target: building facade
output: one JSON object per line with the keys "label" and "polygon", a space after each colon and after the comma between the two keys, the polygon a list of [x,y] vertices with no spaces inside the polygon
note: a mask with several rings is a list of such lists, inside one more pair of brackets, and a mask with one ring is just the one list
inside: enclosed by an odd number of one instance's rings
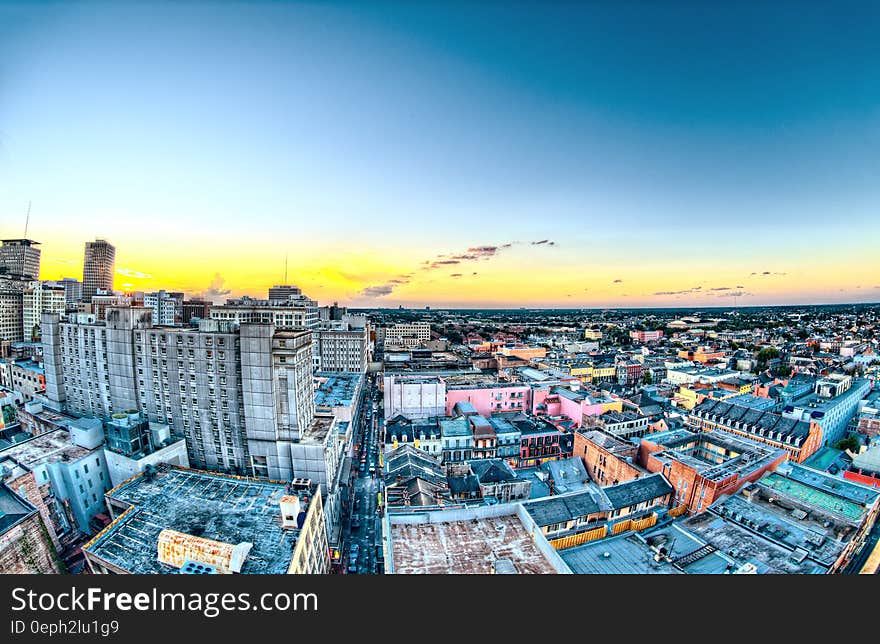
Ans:
{"label": "building facade", "polygon": [[40,273],[40,263],[41,251],[37,247],[41,243],[28,239],[9,239],[0,241],[0,273],[23,279],[38,280]]}
{"label": "building facade", "polygon": [[64,313],[67,308],[67,300],[64,288],[55,286],[48,282],[37,282],[32,283],[29,288],[24,290],[22,296],[22,338],[26,341],[38,340],[40,336],[40,322],[42,313],[46,312],[53,313]]}
{"label": "building facade", "polygon": [[99,289],[107,292],[112,291],[114,278],[115,264],[115,247],[104,240],[98,239],[93,242],[85,242],[82,288],[82,296],[84,301],[89,302]]}
{"label": "building facade", "polygon": [[264,324],[232,324],[203,319],[197,327],[153,327],[151,308],[135,307],[108,310],[106,322],[61,322],[58,316],[44,315],[44,365],[46,372],[48,401],[52,406],[79,414],[105,418],[122,411],[141,410],[150,421],[167,424],[175,436],[185,437],[190,463],[199,468],[278,479],[293,477],[291,447],[314,422],[314,397],[312,385],[311,333],[307,331],[282,331]]}
{"label": "building facade", "polygon": [[144,294],[144,306],[151,308],[153,311],[153,317],[152,321],[154,325],[164,325],[171,326],[181,322],[183,317],[183,306],[184,294],[181,292],[167,292],[163,290]]}

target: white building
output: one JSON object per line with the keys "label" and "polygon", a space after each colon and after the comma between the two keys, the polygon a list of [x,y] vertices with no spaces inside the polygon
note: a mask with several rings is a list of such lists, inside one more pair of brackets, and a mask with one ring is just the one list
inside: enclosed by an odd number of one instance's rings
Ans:
{"label": "white building", "polygon": [[386,418],[392,418],[399,414],[411,419],[417,419],[445,415],[446,401],[446,383],[441,377],[433,375],[420,375],[386,374],[384,378],[384,413]]}
{"label": "white building", "polygon": [[390,345],[410,347],[416,347],[429,341],[431,336],[430,331],[430,324],[426,323],[399,323],[392,326],[385,328],[384,335],[385,344]]}
{"label": "white building", "polygon": [[144,306],[151,308],[153,311],[153,317],[152,321],[154,325],[164,325],[171,326],[180,322],[182,318],[182,310],[184,297],[184,293],[180,292],[167,292],[163,290],[159,290],[158,292],[144,293]]}
{"label": "white building", "polygon": [[212,307],[210,311],[210,319],[233,322],[240,324],[251,323],[271,324],[280,329],[306,328],[315,330],[319,325],[319,319],[317,302],[304,296],[292,296],[286,300],[263,300],[246,297],[227,300],[226,304]]}
{"label": "white building", "polygon": [[320,329],[313,332],[313,349],[314,367],[316,371],[333,372],[365,373],[371,358],[369,331],[367,326],[357,329],[353,329],[341,323],[336,323],[338,328]]}
{"label": "white building", "polygon": [[30,341],[39,337],[40,331],[40,320],[43,312],[64,314],[67,307],[66,296],[64,288],[56,286],[49,282],[34,281],[22,294],[22,336],[25,341]]}

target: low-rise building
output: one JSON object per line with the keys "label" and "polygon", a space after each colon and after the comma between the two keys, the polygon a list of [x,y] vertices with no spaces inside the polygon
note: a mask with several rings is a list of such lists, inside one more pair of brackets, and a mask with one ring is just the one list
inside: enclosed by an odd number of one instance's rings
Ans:
{"label": "low-rise building", "polygon": [[264,574],[327,574],[330,568],[328,544],[320,488],[305,480],[295,480],[290,484],[160,465],[156,471],[144,472],[107,492],[106,500],[113,522],[82,548],[89,567],[95,574],[169,574],[190,572],[190,562],[204,571],[219,573]]}
{"label": "low-rise building", "polygon": [[822,444],[822,429],[815,421],[797,420],[777,413],[731,404],[727,402],[708,399],[702,402],[693,409],[687,420],[688,427],[698,432],[720,431],[785,450],[790,460],[802,462],[811,456]]}
{"label": "low-rise building", "polygon": [[387,513],[383,518],[383,539],[386,574],[491,574],[495,573],[544,574],[571,574],[568,567],[536,526],[534,521],[521,504],[499,504],[456,509],[405,514],[401,513]]}
{"label": "low-rise building", "polygon": [[745,484],[758,479],[787,459],[787,454],[784,450],[746,439],[738,438],[719,432],[704,432],[696,433],[683,429],[649,435],[641,440],[638,450],[638,464],[648,471],[662,473],[675,489],[674,506],[685,506],[691,513],[705,510],[721,496],[734,493]]}

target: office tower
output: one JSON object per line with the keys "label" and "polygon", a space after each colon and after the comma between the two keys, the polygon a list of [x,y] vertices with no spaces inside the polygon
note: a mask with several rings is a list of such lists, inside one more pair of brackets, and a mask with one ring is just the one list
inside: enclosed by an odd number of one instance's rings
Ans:
{"label": "office tower", "polygon": [[144,306],[148,307],[153,309],[153,325],[173,325],[180,322],[183,316],[182,310],[184,294],[181,292],[168,292],[161,290],[157,292],[144,294]]}
{"label": "office tower", "polygon": [[42,282],[36,281],[23,291],[22,304],[22,338],[26,341],[36,340],[40,334],[39,330],[41,314],[45,312],[65,313],[67,306],[64,288],[55,286],[50,282]]}
{"label": "office tower", "polygon": [[115,262],[115,247],[104,240],[99,239],[93,242],[85,242],[82,295],[84,301],[89,302],[99,289],[111,292],[113,287]]}
{"label": "office tower", "polygon": [[40,259],[41,251],[36,247],[41,243],[28,239],[9,239],[1,241],[0,250],[0,273],[20,278],[34,280],[39,279],[40,269]]}

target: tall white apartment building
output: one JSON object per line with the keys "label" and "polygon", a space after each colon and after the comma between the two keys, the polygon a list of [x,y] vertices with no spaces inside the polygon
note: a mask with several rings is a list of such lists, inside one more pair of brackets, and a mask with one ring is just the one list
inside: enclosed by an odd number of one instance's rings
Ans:
{"label": "tall white apartment building", "polygon": [[56,313],[65,313],[67,306],[64,288],[55,286],[51,283],[34,281],[22,292],[22,340],[29,341],[39,337],[41,316],[43,312]]}

